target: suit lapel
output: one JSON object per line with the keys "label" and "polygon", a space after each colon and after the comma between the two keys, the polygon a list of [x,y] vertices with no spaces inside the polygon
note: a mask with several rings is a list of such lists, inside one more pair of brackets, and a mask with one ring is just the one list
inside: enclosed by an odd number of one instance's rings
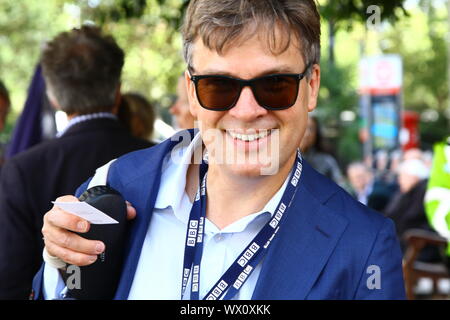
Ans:
{"label": "suit lapel", "polygon": [[[162,165],[164,157],[178,144],[177,136],[175,136],[152,148],[148,153],[148,157],[132,159],[121,168],[123,171],[121,175],[124,177],[134,177],[125,184],[123,189],[126,191],[125,198],[130,200],[131,203],[142,204],[136,207],[137,211],[137,215],[132,225],[126,251],[127,252],[121,277],[117,291],[114,299],[119,300],[127,300],[130,291],[139,260],[142,248],[149,226],[159,189],[162,172]],[[186,132],[178,132],[182,139],[186,138]],[[191,141],[195,133],[193,130],[189,130]],[[134,166],[138,162],[138,167]],[[141,157],[140,153],[137,157]]]}
{"label": "suit lapel", "polygon": [[309,183],[320,184],[321,177],[306,164],[304,170],[296,197],[285,221],[281,227],[279,233],[273,242],[264,260],[260,275],[252,298],[257,300],[274,299],[293,299],[297,300],[306,298],[329,258],[348,223],[344,218],[335,214],[322,203],[332,194],[325,192],[317,194],[309,188]]}
{"label": "suit lapel", "polygon": [[142,207],[136,207],[137,215],[131,226],[130,233],[130,237],[127,245],[125,262],[116,294],[115,299],[120,300],[127,300],[133,281],[139,260],[144,240],[148,231],[149,224],[152,216],[154,204],[158,193],[161,175],[161,171],[154,170],[150,175],[146,175],[146,179],[143,183],[137,184],[130,189],[132,192],[135,191],[135,196],[140,199],[146,199]]}

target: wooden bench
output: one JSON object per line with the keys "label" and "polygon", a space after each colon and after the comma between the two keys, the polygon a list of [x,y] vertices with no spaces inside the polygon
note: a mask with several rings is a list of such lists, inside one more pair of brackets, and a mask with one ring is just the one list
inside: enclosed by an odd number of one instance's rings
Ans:
{"label": "wooden bench", "polygon": [[433,293],[436,292],[437,284],[440,279],[449,279],[450,277],[449,271],[444,261],[436,263],[422,262],[417,260],[418,255],[425,246],[430,245],[439,247],[444,251],[447,245],[447,240],[433,232],[420,229],[411,229],[406,231],[403,238],[407,246],[403,259],[403,268],[406,292],[407,298],[411,300],[415,299],[414,288],[419,278],[424,277],[433,279]]}

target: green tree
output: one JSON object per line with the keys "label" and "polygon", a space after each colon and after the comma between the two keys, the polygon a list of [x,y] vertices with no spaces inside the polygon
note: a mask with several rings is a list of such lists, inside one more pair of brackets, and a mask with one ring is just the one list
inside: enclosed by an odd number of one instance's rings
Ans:
{"label": "green tree", "polygon": [[7,139],[11,131],[17,117],[23,105],[29,83],[39,57],[40,47],[59,30],[63,29],[66,24],[67,15],[63,14],[63,1],[52,0],[48,1],[0,0],[0,78],[4,81],[10,92],[12,103],[12,111],[7,120],[7,125],[3,134],[3,139]]}
{"label": "green tree", "polygon": [[409,18],[400,22],[385,35],[386,46],[385,53],[398,53],[403,57],[404,73],[403,96],[405,109],[412,110],[422,113],[433,109],[438,118],[432,120],[420,122],[420,130],[423,147],[429,147],[448,133],[449,128],[445,113],[449,105],[448,94],[448,65],[446,36],[448,32],[447,12],[445,7],[439,8],[434,7],[431,1],[421,1],[421,4]]}
{"label": "green tree", "polygon": [[386,20],[394,22],[404,15],[408,15],[403,6],[404,0],[349,0],[331,1],[321,1],[319,8],[321,15],[325,20],[328,28],[328,59],[332,65],[335,63],[335,38],[336,34],[340,29],[344,29],[348,31],[352,29],[355,23],[365,23],[368,19],[372,11],[367,9],[376,7],[379,11],[379,22]]}
{"label": "green tree", "polygon": [[12,127],[23,105],[31,77],[40,54],[40,47],[59,32],[66,31],[87,21],[100,25],[107,32],[113,34],[126,53],[126,61],[123,74],[123,90],[141,91],[158,105],[166,106],[171,103],[167,93],[174,93],[178,76],[184,68],[181,53],[181,40],[178,29],[181,18],[181,9],[185,3],[181,0],[75,0],[69,1],[63,0],[30,1],[20,0],[0,0],[0,76],[12,93],[13,111],[8,120],[8,129]]}
{"label": "green tree", "polygon": [[341,66],[331,62],[326,58],[321,61],[321,85],[318,102],[318,106],[315,112],[320,121],[327,149],[336,156],[342,166],[361,156],[360,144],[354,142],[357,138],[358,126],[357,122],[342,122],[339,117],[343,111],[351,111],[357,114],[358,108],[358,95],[352,83],[355,76],[354,71],[355,69],[350,66]]}

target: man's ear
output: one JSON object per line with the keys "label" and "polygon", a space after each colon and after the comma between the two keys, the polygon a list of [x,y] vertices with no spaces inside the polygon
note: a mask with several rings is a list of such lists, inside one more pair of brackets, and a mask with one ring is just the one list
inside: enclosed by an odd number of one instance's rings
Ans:
{"label": "man's ear", "polygon": [[197,111],[198,105],[196,98],[195,91],[195,87],[193,81],[191,81],[189,74],[189,73],[186,69],[185,74],[185,83],[187,91],[187,96],[189,103],[190,112],[196,119],[197,115]]}
{"label": "man's ear", "polygon": [[317,104],[320,86],[320,67],[317,63],[312,66],[311,74],[310,76],[306,78],[308,86],[308,111],[310,112],[314,110]]}

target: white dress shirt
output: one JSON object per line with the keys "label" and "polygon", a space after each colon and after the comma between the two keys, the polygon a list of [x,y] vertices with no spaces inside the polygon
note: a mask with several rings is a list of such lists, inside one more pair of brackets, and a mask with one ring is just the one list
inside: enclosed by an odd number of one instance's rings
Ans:
{"label": "white dress shirt", "polygon": [[[163,164],[161,182],[152,217],[145,239],[128,299],[147,299],[172,300],[181,299],[181,292],[182,274],[187,224],[192,206],[185,189],[188,164],[196,147],[201,146],[201,139],[198,133],[194,139],[182,152],[181,163],[174,163],[168,154]],[[199,298],[203,298],[273,215],[286,187],[288,179],[286,178],[285,183],[261,211],[246,216],[234,222],[221,230],[206,218],[205,223],[203,253],[200,270],[200,285]],[[61,289],[65,287],[60,277],[57,281],[58,273],[54,268],[46,265],[44,272],[44,294],[47,299],[52,299],[61,295]],[[261,268],[260,263],[241,287],[234,299],[246,300],[251,299]],[[190,280],[189,281],[183,299],[189,299],[190,293]]]}
{"label": "white dress shirt", "polygon": [[115,120],[118,120],[118,117],[114,114],[110,112],[97,112],[99,113],[86,114],[80,115],[75,117],[68,121],[67,125],[61,131],[56,134],[56,137],[60,137],[66,133],[70,128],[79,123],[87,121],[94,119],[107,118]]}

